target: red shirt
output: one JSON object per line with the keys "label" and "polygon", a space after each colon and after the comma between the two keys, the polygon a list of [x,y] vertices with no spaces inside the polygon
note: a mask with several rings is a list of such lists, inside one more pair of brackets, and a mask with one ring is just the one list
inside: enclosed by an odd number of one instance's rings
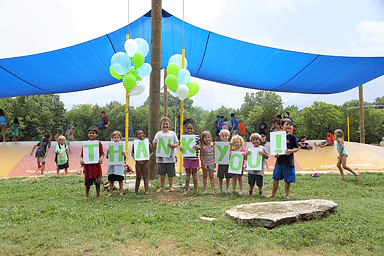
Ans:
{"label": "red shirt", "polygon": [[326,142],[332,145],[334,145],[334,137],[331,133],[330,135],[327,135],[326,138]]}
{"label": "red shirt", "polygon": [[[85,179],[95,179],[101,177],[102,177],[102,173],[101,164],[97,164],[99,163],[95,164],[86,164],[84,165],[84,169]],[[99,156],[100,158],[103,154],[104,155],[102,143],[99,140]],[[82,158],[83,156],[83,151],[82,149],[81,156]]]}

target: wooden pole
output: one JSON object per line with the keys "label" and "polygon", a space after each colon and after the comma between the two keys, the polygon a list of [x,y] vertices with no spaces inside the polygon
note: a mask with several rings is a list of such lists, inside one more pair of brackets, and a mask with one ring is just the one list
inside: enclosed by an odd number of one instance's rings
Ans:
{"label": "wooden pole", "polygon": [[[150,82],[149,105],[149,138],[151,142],[152,142],[156,133],[159,129],[160,125],[160,91],[161,69],[161,42],[162,20],[162,0],[152,0],[151,23],[151,46],[150,63],[152,67],[152,71],[150,75]],[[155,157],[152,157],[150,163],[149,179],[153,180],[157,178],[157,177]]]}
{"label": "wooden pole", "polygon": [[363,93],[363,87],[361,84],[359,87],[359,96],[360,114],[360,143],[365,143],[364,126],[364,110]]}
{"label": "wooden pole", "polygon": [[167,72],[165,68],[164,70],[164,95],[163,93],[164,101],[164,116],[168,116],[168,107],[167,92],[167,87],[165,83],[165,78],[166,80]]}

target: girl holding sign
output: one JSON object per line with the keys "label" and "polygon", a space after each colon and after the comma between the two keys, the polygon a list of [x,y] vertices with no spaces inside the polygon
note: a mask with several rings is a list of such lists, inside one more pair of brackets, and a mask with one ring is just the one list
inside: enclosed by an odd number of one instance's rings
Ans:
{"label": "girl holding sign", "polygon": [[136,160],[135,153],[134,145],[133,145],[131,154],[132,156],[135,160],[136,180],[135,187],[135,193],[137,194],[139,189],[141,178],[142,176],[143,178],[145,191],[145,195],[148,195],[149,179],[149,173],[150,163],[149,158],[151,158],[154,154],[154,150],[151,144],[149,142],[148,145],[149,153],[143,151],[147,151],[147,148],[143,147],[145,146],[145,142],[144,141],[146,137],[144,130],[138,130],[136,134],[139,141],[139,142],[136,150],[139,155],[141,151],[142,152],[146,154],[143,154],[148,156],[148,160]]}
{"label": "girl holding sign", "polygon": [[[278,190],[279,181],[284,179],[285,183],[285,198],[289,200],[290,187],[291,183],[295,182],[295,173],[294,158],[293,154],[299,150],[299,146],[296,139],[295,135],[291,134],[292,126],[292,120],[288,118],[283,118],[281,122],[283,129],[286,133],[287,149],[285,155],[280,155],[276,154],[276,162],[272,177],[274,181],[273,184],[272,193],[268,197],[273,198]],[[275,154],[272,151],[271,154]]]}
{"label": "girl holding sign", "polygon": [[236,135],[232,137],[230,143],[231,147],[231,151],[239,151],[243,153],[243,160],[241,170],[241,174],[233,174],[233,184],[232,182],[233,187],[233,191],[235,194],[236,190],[236,181],[238,180],[239,185],[240,189],[239,194],[242,195],[243,193],[243,179],[242,181],[243,176],[243,172],[245,161],[246,151],[244,148],[244,141],[242,137],[238,135]]}
{"label": "girl holding sign", "polygon": [[200,158],[202,165],[203,174],[203,178],[204,194],[208,193],[207,192],[207,177],[209,174],[209,177],[212,189],[212,194],[215,195],[214,169],[216,166],[214,159],[215,152],[214,151],[214,145],[212,142],[212,137],[209,131],[203,131],[200,137],[201,138],[200,143]]}

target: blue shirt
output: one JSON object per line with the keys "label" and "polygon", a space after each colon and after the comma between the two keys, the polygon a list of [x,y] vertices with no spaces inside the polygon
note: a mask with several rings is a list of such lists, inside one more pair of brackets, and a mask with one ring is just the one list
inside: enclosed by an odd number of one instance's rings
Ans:
{"label": "blue shirt", "polygon": [[231,121],[233,129],[234,130],[239,130],[238,125],[238,121],[234,118],[232,118]]}
{"label": "blue shirt", "polygon": [[221,130],[219,129],[221,128],[217,127],[219,120],[215,120],[214,124],[215,126],[215,130]]}
{"label": "blue shirt", "polygon": [[259,128],[260,133],[266,134],[264,133],[266,133],[267,125],[265,122],[264,125],[261,121]]}

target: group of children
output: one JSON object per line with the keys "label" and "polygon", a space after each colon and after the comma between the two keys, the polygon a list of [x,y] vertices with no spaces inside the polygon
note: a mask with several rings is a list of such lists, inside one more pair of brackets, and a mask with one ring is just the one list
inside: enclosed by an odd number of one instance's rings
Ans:
{"label": "group of children", "polygon": [[[9,128],[13,129],[12,130],[12,141],[16,141],[18,140],[20,124],[19,125],[19,121],[17,117],[15,117]],[[3,138],[3,142],[5,142],[5,131],[7,120],[7,118],[3,109],[0,109],[0,129],[2,133]]]}

